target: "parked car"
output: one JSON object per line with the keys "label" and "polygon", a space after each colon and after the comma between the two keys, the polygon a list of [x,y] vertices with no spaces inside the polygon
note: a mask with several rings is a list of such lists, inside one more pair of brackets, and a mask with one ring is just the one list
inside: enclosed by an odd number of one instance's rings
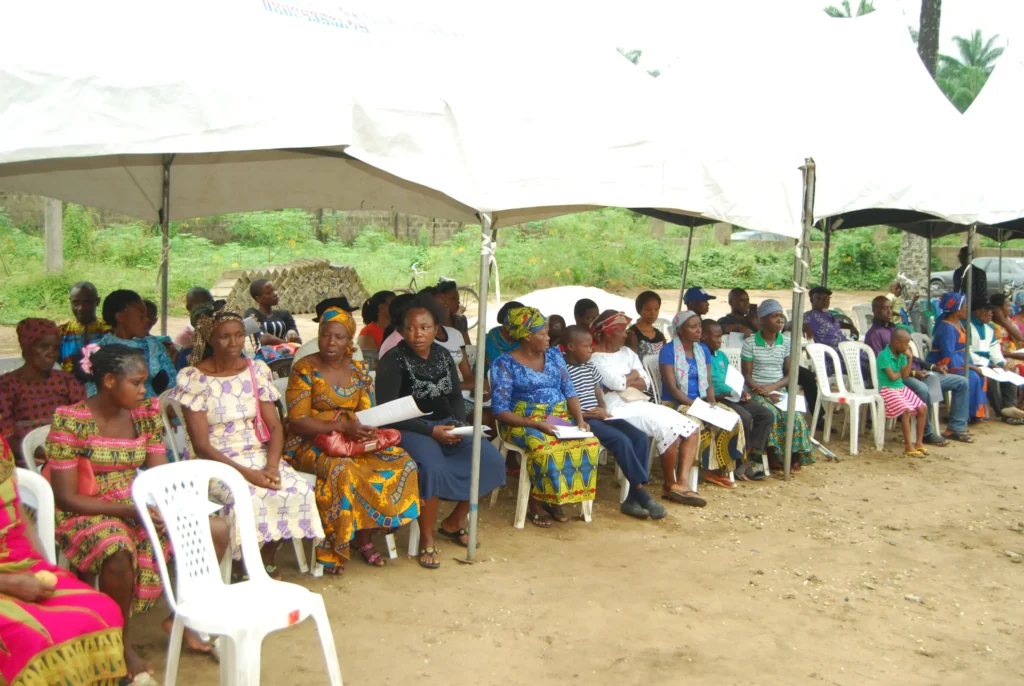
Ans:
{"label": "parked car", "polygon": [[[973,262],[974,266],[983,270],[987,276],[988,295],[1003,292],[1003,287],[1012,283],[1024,286],[1024,258],[1002,258],[1002,283],[999,279],[1000,270],[998,257],[978,257]],[[954,270],[938,272],[932,272],[930,281],[932,297],[936,297],[942,293],[953,290],[953,280]]]}
{"label": "parked car", "polygon": [[731,236],[731,241],[791,241],[792,239],[784,235],[768,232],[764,232],[749,230],[734,232]]}

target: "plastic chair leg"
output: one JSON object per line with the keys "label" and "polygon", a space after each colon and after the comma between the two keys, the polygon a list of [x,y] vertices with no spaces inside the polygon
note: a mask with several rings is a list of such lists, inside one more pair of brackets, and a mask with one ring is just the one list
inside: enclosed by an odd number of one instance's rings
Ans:
{"label": "plastic chair leg", "polygon": [[220,565],[223,582],[227,585],[230,585],[233,559],[229,548],[225,553],[221,561]]}
{"label": "plastic chair leg", "polygon": [[630,488],[630,484],[616,463],[616,476],[617,480],[620,485],[619,502],[623,503],[628,496]]}
{"label": "plastic chair leg", "polygon": [[690,486],[690,490],[695,493],[698,491],[699,469],[695,464],[691,469],[689,477]]}
{"label": "plastic chair leg", "polygon": [[585,523],[592,523],[592,518],[594,500],[586,500],[581,503],[581,512],[583,519]]}
{"label": "plastic chair leg", "polygon": [[937,434],[941,434],[940,411],[939,402],[933,402],[930,409],[932,413],[932,421],[933,429]]}
{"label": "plastic chair leg", "polygon": [[525,467],[521,461],[520,470],[516,512],[515,516],[514,527],[518,529],[524,529],[530,494],[530,480]]}
{"label": "plastic chair leg", "polygon": [[[389,559],[394,560],[398,557],[394,534],[390,533],[385,536]],[[415,523],[410,526],[416,526]]]}
{"label": "plastic chair leg", "polygon": [[769,462],[767,452],[763,452],[762,455],[762,464],[764,473],[766,477],[770,477],[771,475],[769,467]]}
{"label": "plastic chair leg", "polygon": [[237,652],[235,639],[227,635],[219,636],[220,654],[220,684],[229,684],[233,682],[235,676],[237,661]]}
{"label": "plastic chair leg", "polygon": [[[812,413],[811,424],[809,431],[812,438],[813,438],[816,432],[817,423],[821,413],[823,402],[820,396],[817,399]],[[823,442],[826,440],[823,434]]]}
{"label": "plastic chair leg", "polygon": [[420,531],[418,522],[410,524],[409,530],[408,557],[418,557],[419,553]]}
{"label": "plastic chair leg", "polygon": [[293,537],[292,541],[297,563],[300,573],[305,574],[309,572],[309,568],[306,559],[303,547],[303,543],[304,539],[296,538]]}
{"label": "plastic chair leg", "polygon": [[854,428],[858,423],[860,411],[860,404],[850,403],[849,411],[855,414],[851,421],[850,449],[851,455],[855,456],[859,454],[859,436],[860,432]]}
{"label": "plastic chair leg", "polygon": [[490,497],[490,507],[495,507],[498,499],[498,495],[500,488],[496,488],[491,491]]}
{"label": "plastic chair leg", "polygon": [[329,683],[333,686],[342,686],[342,677],[332,632],[322,597],[315,595],[315,605],[311,613],[311,617],[316,625],[326,663],[329,679]]}
{"label": "plastic chair leg", "polygon": [[175,686],[182,644],[184,625],[183,621],[179,617],[175,616],[169,636],[169,642],[165,672],[164,683],[167,686]]}

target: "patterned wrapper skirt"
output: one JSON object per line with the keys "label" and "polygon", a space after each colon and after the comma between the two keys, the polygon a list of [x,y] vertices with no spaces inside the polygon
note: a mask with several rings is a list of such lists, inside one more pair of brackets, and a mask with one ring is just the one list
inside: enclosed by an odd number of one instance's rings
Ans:
{"label": "patterned wrapper skirt", "polygon": [[916,413],[919,407],[923,407],[924,403],[920,399],[913,391],[905,386],[898,388],[889,388],[885,387],[878,389],[884,401],[886,417],[888,419],[898,417],[907,412]]}
{"label": "patterned wrapper skirt", "polygon": [[[774,422],[765,447],[773,451],[780,460],[784,457],[785,445],[786,421],[786,412],[778,408],[763,396],[753,395],[752,399],[773,412]],[[793,454],[810,455],[812,448],[806,419],[803,413],[797,412],[795,416],[793,439]]]}
{"label": "patterned wrapper skirt", "polygon": [[[678,411],[692,421],[697,422],[700,427],[700,444],[698,450],[698,455],[701,466],[708,470],[723,470],[727,472],[733,472],[737,463],[742,462],[746,448],[744,432],[742,422],[738,421],[732,430],[728,431],[704,423],[687,414],[687,407],[671,401],[663,401],[662,404]],[[716,405],[736,415],[732,409],[722,404]]]}

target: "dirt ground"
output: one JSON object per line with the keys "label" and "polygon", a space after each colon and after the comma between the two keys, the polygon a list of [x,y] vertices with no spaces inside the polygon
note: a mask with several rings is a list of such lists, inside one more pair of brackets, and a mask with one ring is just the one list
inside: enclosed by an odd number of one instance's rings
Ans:
{"label": "dirt ground", "polygon": [[[452,544],[442,546],[442,569],[428,572],[403,555],[380,571],[354,561],[341,579],[299,577],[288,549],[281,560],[286,578],[324,594],[346,684],[455,683],[498,684],[826,684],[977,685],[1024,683],[1020,659],[1024,628],[1024,502],[1024,472],[1017,465],[1024,429],[991,422],[976,427],[977,444],[934,448],[927,459],[902,458],[898,430],[888,433],[885,452],[865,448],[854,458],[834,433],[830,447],[844,459],[837,464],[820,460],[787,482],[774,478],[728,491],[709,485],[700,487],[709,504],[702,511],[669,504],[670,516],[659,522],[634,520],[619,514],[612,468],[602,468],[592,524],[576,521],[549,529],[512,529],[516,480],[511,479],[494,509],[482,504],[479,563],[468,567],[455,561],[464,551]],[[327,683],[314,627],[309,622],[266,639],[263,651],[263,684]],[[142,652],[162,676],[167,642],[158,625],[164,613],[158,610],[134,620]],[[180,665],[179,682],[197,686],[218,684],[218,667],[207,657],[187,654]],[[833,301],[841,307],[871,299],[869,293],[837,294]],[[666,311],[674,309],[675,294],[664,292]],[[714,317],[728,308],[723,299],[715,301]],[[398,533],[399,550],[404,552],[407,532]]]}

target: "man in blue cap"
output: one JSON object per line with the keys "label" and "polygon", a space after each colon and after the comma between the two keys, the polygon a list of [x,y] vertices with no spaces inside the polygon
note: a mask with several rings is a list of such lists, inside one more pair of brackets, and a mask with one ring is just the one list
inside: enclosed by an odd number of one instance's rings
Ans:
{"label": "man in blue cap", "polygon": [[685,293],[683,298],[687,310],[694,312],[701,318],[707,314],[709,310],[709,301],[716,298],[716,296],[708,294],[704,288],[700,287],[690,287]]}

